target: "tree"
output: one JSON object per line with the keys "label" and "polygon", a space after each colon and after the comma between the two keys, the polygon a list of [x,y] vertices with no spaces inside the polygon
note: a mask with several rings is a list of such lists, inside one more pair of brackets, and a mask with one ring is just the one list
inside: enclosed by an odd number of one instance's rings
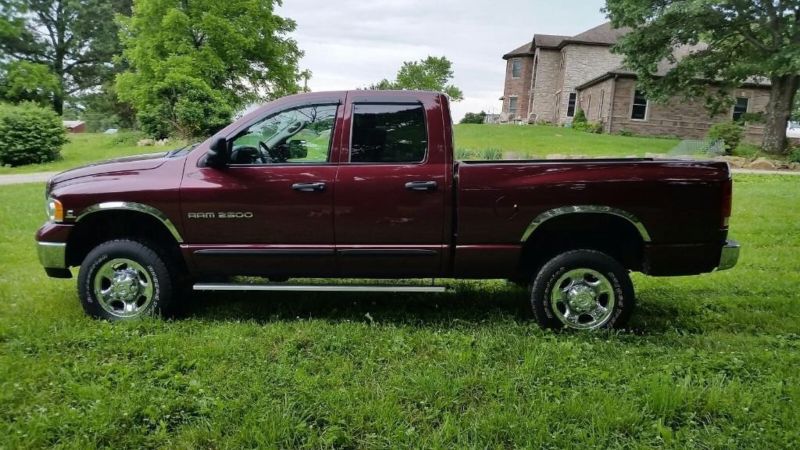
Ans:
{"label": "tree", "polygon": [[59,82],[59,89],[51,91],[52,105],[58,114],[63,113],[64,98],[99,86],[113,76],[112,57],[119,52],[118,30],[113,19],[115,13],[129,11],[132,0],[0,0],[0,53],[11,61],[23,61],[47,67]]}
{"label": "tree", "polygon": [[[800,80],[800,0],[607,0],[606,11],[615,27],[631,27],[632,31],[621,39],[614,50],[625,55],[625,65],[636,72],[643,87],[650,97],[657,100],[682,92],[689,97],[705,97],[712,111],[729,101],[731,90],[754,77],[770,80],[771,88],[770,99],[765,116],[764,150],[776,153],[785,151],[787,144],[785,131]],[[656,76],[657,66],[666,61],[674,67],[663,77]],[[679,47],[692,50],[682,58],[676,57],[675,50]],[[709,79],[718,86],[717,92],[707,90]]]}
{"label": "tree", "polygon": [[232,112],[253,102],[277,97],[298,91],[299,73],[297,63],[302,54],[295,41],[286,35],[295,29],[294,21],[277,16],[273,8],[281,3],[277,0],[137,0],[131,18],[121,18],[124,61],[129,65],[129,69],[117,77],[116,89],[121,99],[131,104],[137,110],[139,120],[149,133],[159,137],[171,131],[187,137],[209,134],[229,122]]}
{"label": "tree", "polygon": [[482,111],[478,113],[467,112],[460,122],[462,124],[483,124],[485,121],[487,115],[485,111]]}
{"label": "tree", "polygon": [[59,80],[46,65],[20,60],[16,60],[4,65],[0,71],[0,99],[13,103],[18,103],[26,101],[33,101],[43,106],[51,105],[54,98],[59,93],[61,88]]}
{"label": "tree", "polygon": [[383,90],[403,89],[414,90],[423,90],[443,92],[453,101],[459,101],[463,99],[463,93],[459,88],[448,83],[453,77],[452,63],[445,56],[439,57],[428,56],[426,59],[418,61],[405,61],[399,71],[394,82],[384,79],[369,87],[370,89]]}

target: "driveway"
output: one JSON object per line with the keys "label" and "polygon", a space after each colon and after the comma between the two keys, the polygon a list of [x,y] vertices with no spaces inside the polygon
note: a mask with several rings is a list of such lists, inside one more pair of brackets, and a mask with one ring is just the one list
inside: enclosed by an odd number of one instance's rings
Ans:
{"label": "driveway", "polygon": [[60,172],[40,172],[36,173],[21,174],[5,175],[0,175],[0,185],[6,185],[30,183],[46,182],[51,177]]}

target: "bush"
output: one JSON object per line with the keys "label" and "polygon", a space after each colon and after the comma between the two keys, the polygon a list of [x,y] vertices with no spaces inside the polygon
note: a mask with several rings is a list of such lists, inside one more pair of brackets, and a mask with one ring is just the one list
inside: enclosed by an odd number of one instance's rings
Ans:
{"label": "bush", "polygon": [[617,134],[620,136],[627,137],[632,137],[636,135],[631,131],[623,129],[624,130],[620,130]]}
{"label": "bush", "polygon": [[800,163],[800,146],[792,147],[789,151],[788,158],[790,162],[799,163]]}
{"label": "bush", "polygon": [[482,155],[484,160],[501,160],[502,158],[502,152],[500,149],[494,148],[490,148],[492,149],[487,149],[482,152]]}
{"label": "bush", "polygon": [[707,137],[713,140],[720,140],[724,141],[725,152],[729,155],[737,148],[744,135],[744,129],[740,124],[733,122],[722,122],[712,126],[709,131]]}
{"label": "bush", "polygon": [[583,122],[573,123],[573,127],[575,130],[582,131],[595,134],[602,134],[603,129],[602,124],[594,122],[590,122],[586,121],[587,122]]}
{"label": "bush", "polygon": [[16,106],[8,105],[0,105],[0,165],[6,165],[17,166],[21,165],[43,163],[60,159],[60,149],[67,141],[66,132],[61,119],[53,110],[28,102]]}
{"label": "bush", "polygon": [[486,117],[486,112],[482,111],[479,113],[473,113],[469,112],[465,114],[464,118],[461,119],[460,124],[484,124]]}
{"label": "bush", "polygon": [[579,108],[576,112],[572,122],[574,128],[579,128],[577,127],[581,124],[586,124],[588,121],[584,111],[583,110]]}

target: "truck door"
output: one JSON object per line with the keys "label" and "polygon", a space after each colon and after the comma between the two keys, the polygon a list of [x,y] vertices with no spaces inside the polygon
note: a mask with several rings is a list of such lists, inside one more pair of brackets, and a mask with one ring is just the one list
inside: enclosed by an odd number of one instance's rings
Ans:
{"label": "truck door", "polygon": [[333,195],[338,156],[334,144],[344,98],[322,99],[318,102],[282,106],[255,119],[227,137],[231,163],[226,168],[193,167],[188,163],[181,189],[183,217],[188,251],[198,271],[216,274],[245,274],[275,276],[330,276],[336,274],[333,223]]}
{"label": "truck door", "polygon": [[334,216],[338,267],[341,276],[396,277],[426,277],[439,275],[444,251],[445,197],[449,190],[447,175],[451,169],[440,136],[435,143],[429,139],[430,130],[442,131],[441,107],[437,104],[425,105],[408,96],[388,97],[386,102],[373,93],[359,101],[359,97],[349,98],[343,127],[345,131],[336,181]]}

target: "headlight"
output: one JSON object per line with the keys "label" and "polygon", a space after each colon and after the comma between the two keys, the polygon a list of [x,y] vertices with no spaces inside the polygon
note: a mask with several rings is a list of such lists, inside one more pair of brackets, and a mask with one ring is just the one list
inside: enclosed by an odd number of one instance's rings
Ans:
{"label": "headlight", "polygon": [[48,198],[46,204],[46,212],[49,219],[54,222],[62,222],[64,219],[64,211],[62,203],[58,200],[52,198]]}

